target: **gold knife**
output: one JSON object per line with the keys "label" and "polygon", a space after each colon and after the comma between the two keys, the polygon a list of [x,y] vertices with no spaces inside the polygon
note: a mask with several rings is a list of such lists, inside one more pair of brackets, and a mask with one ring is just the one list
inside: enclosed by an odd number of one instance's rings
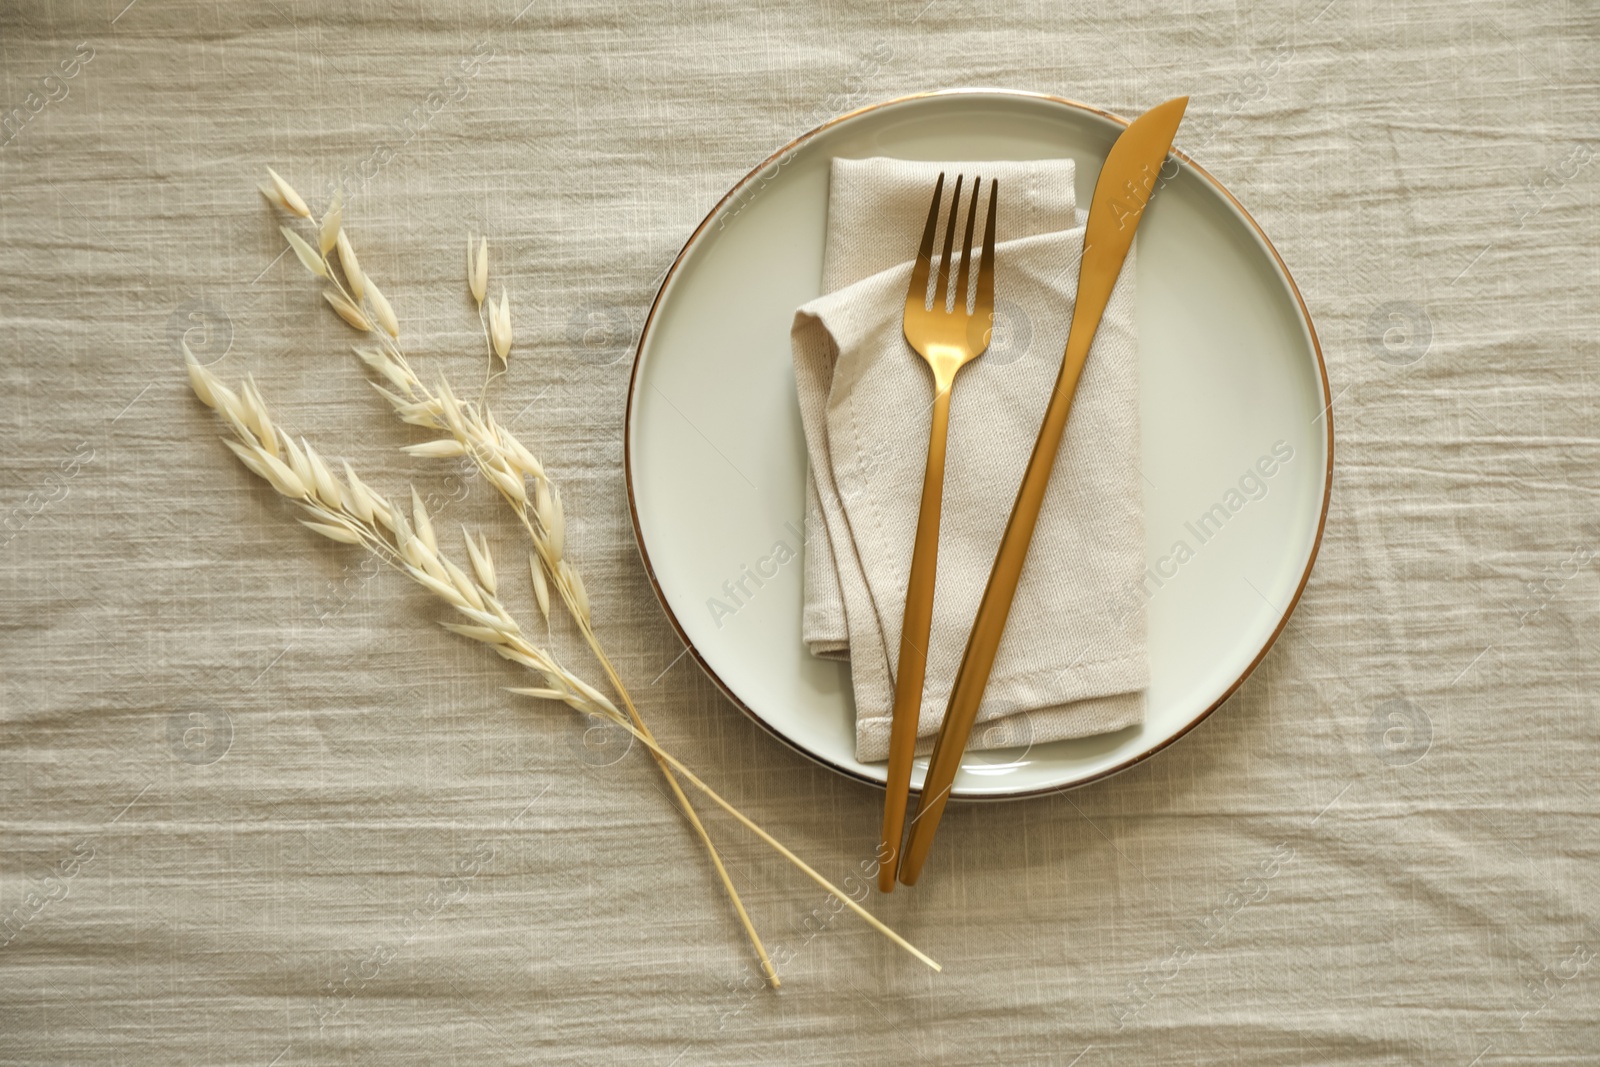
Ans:
{"label": "gold knife", "polygon": [[1086,226],[1077,293],[1062,366],[1033,449],[968,640],[931,758],[899,870],[899,880],[908,886],[916,883],[950,794],[996,656],[1082,370],[1096,332],[1187,105],[1188,97],[1179,97],[1151,109],[1128,126],[1112,146],[1096,182]]}

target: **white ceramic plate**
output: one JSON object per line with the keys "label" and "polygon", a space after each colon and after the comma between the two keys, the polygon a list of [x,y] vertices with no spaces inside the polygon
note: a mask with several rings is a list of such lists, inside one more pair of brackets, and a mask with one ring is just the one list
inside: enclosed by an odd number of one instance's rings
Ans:
{"label": "white ceramic plate", "polygon": [[[634,526],[656,593],[694,657],[739,708],[793,747],[848,776],[881,785],[886,766],[856,760],[849,666],[812,658],[801,640],[801,561],[778,564],[777,543],[800,548],[806,459],[790,359],[789,332],[794,308],[819,295],[830,158],[881,156],[934,160],[1074,158],[1079,204],[1087,205],[1103,159],[1126,120],[1066,100],[1006,91],[951,91],[889,101],[836,119],[783,148],[738,184],[690,237],[660,289],[639,341],[628,405],[625,461]],[[1317,552],[1331,487],[1332,433],[1325,371],[1312,323],[1285,265],[1244,208],[1203,170],[1175,152],[1137,237],[1137,322],[1140,344],[1151,680],[1145,724],[1112,734],[1000,752],[969,752],[954,788],[958,798],[1012,798],[1071,787],[1123,770],[1180,737],[1224,701],[1264,656],[1298,600]],[[777,569],[731,617],[713,618],[708,601],[755,567]],[[1220,503],[1220,529],[1194,527],[1198,518]]]}

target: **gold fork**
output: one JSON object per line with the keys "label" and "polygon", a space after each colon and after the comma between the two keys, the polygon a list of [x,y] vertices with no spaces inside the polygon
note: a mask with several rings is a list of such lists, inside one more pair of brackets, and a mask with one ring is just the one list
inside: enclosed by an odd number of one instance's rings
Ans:
{"label": "gold fork", "polygon": [[1078,383],[1100,323],[1184,113],[1189,98],[1179,97],[1153,108],[1127,126],[1114,143],[1097,177],[1086,223],[1077,287],[1063,360],[974,620],[934,747],[899,870],[903,884],[916,883],[949,797],[1007,622],[1064,433]]}
{"label": "gold fork", "polygon": [[959,215],[963,175],[956,178],[931,305],[928,297],[932,258],[945,177],[939,174],[906,298],[902,327],[907,340],[932,369],[935,391],[922,496],[902,621],[891,729],[879,883],[881,892],[892,892],[896,881],[923,690],[935,586],[950,396],[957,372],[989,347],[993,321],[993,282],[997,181],[991,181],[974,306],[967,308],[975,219],[982,188],[981,178],[975,178],[968,208],[959,271],[951,285],[953,239]]}

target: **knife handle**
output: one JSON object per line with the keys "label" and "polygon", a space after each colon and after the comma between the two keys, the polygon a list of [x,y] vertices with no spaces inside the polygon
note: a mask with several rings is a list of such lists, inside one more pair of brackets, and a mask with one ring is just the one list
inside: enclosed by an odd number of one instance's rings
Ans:
{"label": "knife handle", "polygon": [[1031,542],[1075,392],[1106,299],[1085,301],[1080,291],[1061,369],[1020,487],[958,670],[942,725],[935,744],[898,873],[901,883],[913,886],[919,876],[959,766],[992,668]]}

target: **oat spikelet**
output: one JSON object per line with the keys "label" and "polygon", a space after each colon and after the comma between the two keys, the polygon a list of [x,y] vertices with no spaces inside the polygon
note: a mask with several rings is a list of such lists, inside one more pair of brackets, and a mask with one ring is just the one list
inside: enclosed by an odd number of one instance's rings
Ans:
{"label": "oat spikelet", "polygon": [[291,210],[274,185],[264,182],[258,183],[258,188],[262,194],[274,207],[287,212]]}
{"label": "oat spikelet", "polygon": [[549,483],[553,515],[553,520],[550,530],[550,536],[552,552],[559,558],[564,558],[564,538],[565,524],[563,503],[558,487],[553,483]]}
{"label": "oat spikelet", "polygon": [[319,229],[319,244],[321,253],[325,256],[333,249],[341,232],[342,208],[341,193],[336,190],[331,203],[321,222]]}
{"label": "oat spikelet", "polygon": [[564,515],[558,491],[552,482],[547,479],[541,479],[537,486],[535,500],[535,512],[544,533],[552,563],[561,561],[564,553]]}
{"label": "oat spikelet", "polygon": [[490,299],[490,327],[491,337],[495,352],[500,359],[503,365],[508,365],[508,358],[512,343],[512,332],[509,311],[509,299],[504,287],[498,309]]}
{"label": "oat spikelet", "polygon": [[201,401],[219,412],[230,424],[248,433],[242,418],[242,402],[236,394],[221,382],[213,372],[198,363],[184,342],[186,364],[192,388]]}
{"label": "oat spikelet", "polygon": [[530,553],[529,560],[531,578],[537,605],[547,624],[549,620],[549,592],[542,565],[536,553]]}
{"label": "oat spikelet", "polygon": [[445,426],[460,440],[466,442],[470,436],[466,427],[460,403],[446,379],[442,375],[439,382],[437,398]]}
{"label": "oat spikelet", "polygon": [[353,327],[364,332],[370,332],[374,329],[372,322],[363,311],[352,304],[341,294],[332,289],[325,289],[322,294],[331,307],[344,321]]}
{"label": "oat spikelet", "polygon": [[304,267],[317,277],[327,278],[327,269],[325,263],[315,250],[302,238],[286,226],[280,226],[280,230]]}
{"label": "oat spikelet", "polygon": [[345,275],[351,295],[358,301],[364,298],[366,285],[366,281],[353,248],[346,232],[341,226],[336,239],[336,244],[340,265]]}
{"label": "oat spikelet", "polygon": [[347,491],[346,496],[349,509],[360,521],[371,524],[374,519],[375,503],[371,494],[365,485],[357,476],[346,460],[343,467],[346,478]]}
{"label": "oat spikelet", "polygon": [[450,578],[451,582],[457,590],[475,609],[482,610],[487,605],[479,588],[461,569],[457,564],[447,559],[441,559],[442,564]]}
{"label": "oat spikelet", "polygon": [[516,504],[521,507],[526,507],[528,499],[523,478],[488,465],[480,465],[480,471]]}
{"label": "oat spikelet", "polygon": [[424,458],[451,458],[467,455],[467,450],[465,446],[453,438],[447,438],[429,442],[404,446],[402,450],[413,457]]}
{"label": "oat spikelet", "polygon": [[573,607],[583,626],[588,627],[593,624],[590,601],[581,577],[567,559],[562,559],[559,565],[559,575],[572,595]]}
{"label": "oat spikelet", "polygon": [[279,439],[264,402],[260,397],[252,376],[247,375],[242,385],[240,393],[241,405],[241,414],[245,422],[255,430],[260,440],[269,452],[276,456],[281,454]]}
{"label": "oat spikelet", "polygon": [[[297,500],[309,499],[309,493],[305,484],[294,471],[281,460],[257,445],[250,455],[252,462],[246,462],[248,466],[266,480],[281,495]],[[228,445],[244,458],[242,446],[233,441],[227,441]]]}
{"label": "oat spikelet", "polygon": [[267,169],[276,190],[283,204],[290,212],[305,218],[311,218],[311,213],[305,202],[286,180],[270,167]]}
{"label": "oat spikelet", "polygon": [[379,289],[377,285],[368,279],[366,283],[367,292],[366,296],[372,306],[379,324],[391,338],[399,338],[399,325],[394,311],[389,302]]}
{"label": "oat spikelet", "polygon": [[292,437],[285,434],[279,440],[284,461],[310,493],[314,486],[313,473],[303,453]]}
{"label": "oat spikelet", "polygon": [[486,541],[475,542],[469,531],[463,525],[462,533],[472,567],[479,583],[492,595],[496,593],[497,585],[493,560]]}
{"label": "oat spikelet", "polygon": [[493,559],[486,536],[481,531],[478,535],[478,544],[481,555],[485,563],[486,576],[480,574],[480,579],[491,594],[495,594],[497,584],[495,574]]}
{"label": "oat spikelet", "polygon": [[417,536],[426,546],[430,552],[437,553],[438,548],[434,530],[423,501],[417,490],[413,486],[412,491],[412,505],[414,528]]}
{"label": "oat spikelet", "polygon": [[498,438],[514,465],[523,473],[536,479],[542,479],[546,476],[542,465],[509,430],[501,427],[498,430]]}
{"label": "oat spikelet", "polygon": [[215,409],[219,404],[211,385],[215,378],[199,364],[186,340],[180,336],[180,343],[185,359],[186,370],[192,389],[200,400],[208,407]]}
{"label": "oat spikelet", "polygon": [[386,353],[375,349],[357,347],[353,350],[368,366],[404,392],[408,399],[391,396],[391,402],[398,408],[416,400],[418,383],[403,365],[397,362]]}
{"label": "oat spikelet", "polygon": [[302,438],[301,444],[305,458],[312,474],[312,484],[317,497],[332,510],[339,511],[345,508],[344,493],[324,461],[311,445]]}
{"label": "oat spikelet", "polygon": [[481,310],[487,292],[488,270],[488,253],[486,237],[481,237],[475,255],[469,234],[468,250],[469,258],[468,270],[470,291]]}
{"label": "oat spikelet", "polygon": [[305,520],[299,520],[302,525],[332,540],[347,544],[361,544],[362,540],[358,534],[347,527]]}

